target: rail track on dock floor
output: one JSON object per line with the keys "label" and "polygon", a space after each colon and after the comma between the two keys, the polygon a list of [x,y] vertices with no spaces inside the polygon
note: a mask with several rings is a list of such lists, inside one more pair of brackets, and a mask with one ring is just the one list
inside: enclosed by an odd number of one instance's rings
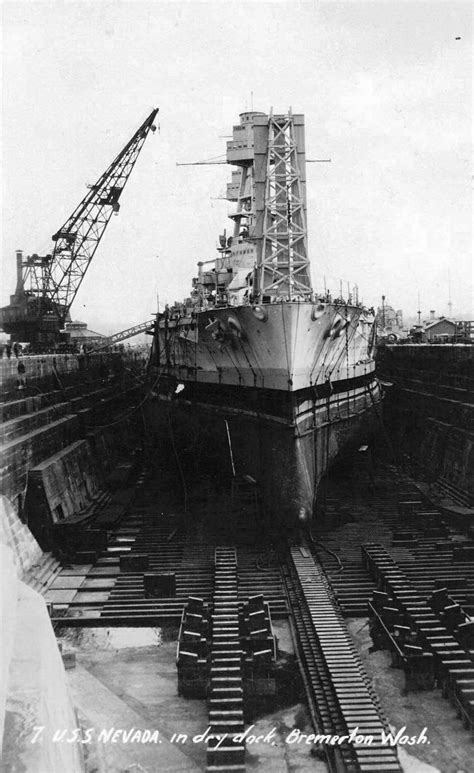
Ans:
{"label": "rail track on dock floor", "polygon": [[[382,740],[390,730],[347,630],[344,617],[367,616],[367,603],[384,581],[385,569],[393,580],[393,563],[421,607],[440,581],[445,582],[455,602],[473,610],[474,564],[468,556],[470,537],[442,519],[406,476],[400,479],[390,469],[376,479],[374,488],[339,490],[339,497],[326,500],[327,523],[305,541],[289,546],[285,560],[264,549],[254,522],[243,529],[225,529],[226,516],[220,518],[217,527],[202,531],[192,520],[160,508],[160,488],[142,475],[123,517],[109,533],[108,546],[91,565],[65,567],[49,589],[53,623],[57,626],[178,626],[189,596],[201,596],[207,604],[214,604],[216,575],[215,550],[220,546],[229,547],[236,559],[233,606],[241,610],[248,597],[259,592],[268,601],[273,619],[289,617],[313,726],[315,751],[325,755],[331,771],[378,773],[400,770],[395,749]],[[472,728],[471,692],[474,688],[473,654],[453,646],[453,664],[445,667],[443,690],[467,725]],[[147,592],[146,574],[174,574],[175,591],[161,598]],[[232,758],[243,769],[242,749],[224,746],[225,754],[209,749],[208,766],[222,771]],[[400,512],[399,499],[415,502],[427,516],[423,518]],[[229,706],[220,708],[231,713],[238,710],[235,691],[229,691]],[[132,568],[145,555],[146,569]],[[447,636],[444,651],[452,643]],[[213,654],[216,662],[225,656]]]}
{"label": "rail track on dock floor", "polygon": [[389,726],[356,651],[327,580],[321,567],[306,547],[294,546],[290,550],[290,559],[284,569],[285,582],[292,614],[292,626],[306,693],[314,728],[314,742],[324,753],[331,771],[378,773],[385,771],[401,771],[396,750],[387,744],[386,738],[390,731]]}

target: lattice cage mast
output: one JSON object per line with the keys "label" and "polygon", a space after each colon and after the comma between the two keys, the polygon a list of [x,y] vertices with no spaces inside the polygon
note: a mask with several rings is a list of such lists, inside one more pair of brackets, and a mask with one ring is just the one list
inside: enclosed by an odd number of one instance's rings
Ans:
{"label": "lattice cage mast", "polygon": [[[261,224],[261,237],[257,243],[257,289],[260,296],[293,300],[310,298],[313,292],[310,276],[310,264],[307,253],[306,203],[304,134],[304,116],[293,116],[291,110],[285,115],[275,115],[271,112],[265,125],[255,125],[255,182],[257,190],[262,181],[262,172],[265,171],[264,182],[263,211],[260,218],[257,211],[257,228]],[[258,152],[262,142],[266,145],[265,170],[259,169]]]}

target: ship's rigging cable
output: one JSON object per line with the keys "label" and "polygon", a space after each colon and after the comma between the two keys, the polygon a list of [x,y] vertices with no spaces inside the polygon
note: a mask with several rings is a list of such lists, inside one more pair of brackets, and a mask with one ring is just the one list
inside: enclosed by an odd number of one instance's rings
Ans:
{"label": "ship's rigging cable", "polygon": [[257,381],[257,376],[243,345],[243,342],[241,337],[238,338],[240,345],[241,349],[246,359],[253,376],[254,380],[254,384],[256,385]]}
{"label": "ship's rigging cable", "polygon": [[55,414],[60,418],[64,417],[58,409],[56,404],[52,402],[49,397],[48,393],[43,392],[39,386],[32,384],[27,385],[27,390],[34,389],[45,398],[53,412]]}
{"label": "ship's rigging cable", "polygon": [[[212,351],[211,346],[207,345],[206,346],[207,352],[208,352],[215,366],[215,369],[218,374],[219,372],[219,367]],[[196,354],[196,364],[197,362],[197,352]]]}
{"label": "ship's rigging cable", "polygon": [[[344,347],[342,347],[342,351],[338,355],[333,365],[329,371],[329,376],[330,378],[335,369],[339,364],[346,353],[346,351],[348,352],[348,343],[349,343],[348,339],[349,329],[348,331],[349,326],[346,328],[347,332],[346,339],[347,339]],[[352,330],[352,335],[350,341],[352,344],[352,341],[355,336],[357,328],[355,324]],[[348,354],[346,355],[348,358]],[[347,314],[347,309],[346,312]]]}
{"label": "ship's rigging cable", "polygon": [[58,373],[56,365],[56,361],[53,357],[52,372],[59,386],[61,392],[65,395],[65,390]]}
{"label": "ship's rigging cable", "polygon": [[[344,570],[344,566],[340,560],[339,556],[320,541],[314,539],[311,528],[311,522],[308,527],[308,534],[311,541],[315,546],[319,546],[330,555],[335,558],[339,566],[335,573],[339,573]],[[329,455],[330,433],[331,428],[330,413],[330,394],[329,392],[326,399],[327,415],[326,440],[325,446],[326,458],[326,470],[329,471]],[[316,495],[316,491],[313,492],[313,510],[315,505]]]}
{"label": "ship's rigging cable", "polygon": [[170,433],[170,436],[173,449],[178,466],[182,482],[183,488],[184,510],[185,514],[189,513],[188,512],[188,494],[187,487],[185,479],[184,474],[177,450],[175,442],[174,435],[171,422],[170,411],[168,411],[167,416]]}
{"label": "ship's rigging cable", "polygon": [[[327,472],[329,469],[329,456],[330,430],[331,426],[330,415],[330,405],[332,389],[330,389],[326,397],[326,401],[327,423],[326,432],[325,455],[326,456],[325,463],[325,468]],[[324,506],[326,506],[326,488],[324,489],[325,493]],[[316,496],[316,491],[314,494],[314,499]],[[330,386],[330,380],[329,383]],[[314,507],[314,501],[313,504]]]}
{"label": "ship's rigging cable", "polygon": [[[335,351],[332,358],[330,359],[328,367],[327,376],[330,378],[340,363],[345,354],[345,346],[335,347]],[[329,339],[332,340],[336,340],[340,341],[340,339]]]}
{"label": "ship's rigging cable", "polygon": [[315,540],[313,536],[311,530],[311,526],[308,529],[308,534],[311,541],[315,547],[318,546],[330,555],[335,558],[339,566],[339,568],[333,573],[338,573],[342,572],[345,568],[340,559],[338,555],[321,542],[319,540]]}
{"label": "ship's rigging cable", "polygon": [[[204,345],[213,362],[214,363],[216,372],[219,373],[219,367],[216,360],[214,356],[210,345],[205,342],[204,341]],[[197,353],[198,341],[196,341],[195,350],[195,373],[197,373]]]}
{"label": "ship's rigging cable", "polygon": [[[334,339],[328,338],[329,343],[326,355],[324,362],[325,370],[325,376],[326,380],[331,380],[331,377],[335,370],[344,352],[340,353],[338,346],[331,347],[331,343],[334,343]],[[326,360],[328,361],[326,366]]]}
{"label": "ship's rigging cable", "polygon": [[119,416],[114,420],[108,423],[100,425],[95,423],[91,425],[87,425],[88,428],[101,429],[105,429],[116,425],[126,420],[132,416],[136,411],[141,409],[145,402],[149,399],[150,395],[148,393],[137,405],[132,407],[128,412],[125,412]]}
{"label": "ship's rigging cable", "polygon": [[[326,339],[326,349],[323,361],[320,368],[320,371],[323,372],[325,368],[327,359],[329,354],[333,356],[338,353],[336,348],[336,353],[332,353],[331,348],[332,350],[331,343],[336,339],[333,339],[328,336]],[[342,355],[338,355],[333,366],[326,374],[326,380],[330,378],[339,360]],[[320,353],[317,352],[316,355],[314,365],[311,370],[310,377],[311,381],[315,369],[318,364],[320,357]],[[335,307],[336,313],[338,313],[338,306]],[[356,331],[356,327],[354,325],[354,336]],[[329,368],[331,361],[331,357],[329,360]],[[347,313],[347,306],[346,308],[346,315]]]}
{"label": "ship's rigging cable", "polygon": [[[298,328],[300,312],[300,305],[298,302],[297,307],[297,312],[295,329],[294,338],[294,345],[292,355],[292,362],[295,363],[296,361],[296,350],[298,338]],[[289,377],[292,378],[294,374],[292,372]]]}
{"label": "ship's rigging cable", "polygon": [[231,438],[230,434],[229,425],[227,419],[224,419],[224,421],[226,428],[228,442],[230,455],[231,464],[233,477],[234,477],[235,479],[236,473],[233,454]]}
{"label": "ship's rigging cable", "polygon": [[[375,412],[378,421],[381,428],[394,463],[399,479],[401,476],[401,472],[396,454],[392,445],[381,414],[379,412],[379,405],[380,401],[376,401],[372,392],[371,384],[370,381],[367,385],[367,387]],[[377,379],[378,384],[381,391],[380,381]]]}
{"label": "ship's rigging cable", "polygon": [[283,303],[281,303],[282,319],[284,337],[285,349],[287,365],[287,369],[288,381],[289,381],[291,377],[290,372],[290,367],[288,351],[287,336],[285,318],[283,307]]}
{"label": "ship's rigging cable", "polygon": [[119,423],[127,419],[135,413],[136,411],[141,409],[144,404],[148,401],[153,394],[154,389],[158,386],[162,374],[160,373],[155,380],[141,401],[136,405],[131,408],[128,412],[126,411],[114,420],[106,424],[101,425],[95,424],[87,426],[92,426],[96,429],[105,429],[109,427],[114,426]]}
{"label": "ship's rigging cable", "polygon": [[[256,366],[260,372],[262,382],[262,386],[264,383],[264,375],[263,370],[259,362],[256,352],[248,337],[245,342],[247,344],[254,359]],[[248,362],[254,376],[255,383],[256,381],[256,376],[255,372],[245,351],[242,338],[239,339],[241,346],[242,350],[243,350]]]}
{"label": "ship's rigging cable", "polygon": [[231,361],[232,366],[234,367],[238,374],[239,380],[239,385],[241,382],[244,383],[241,372],[235,361],[235,357],[231,356],[230,347],[226,347],[227,349],[227,354],[229,358]]}
{"label": "ship's rigging cable", "polygon": [[194,376],[196,380],[197,378],[197,356],[199,341],[199,327],[197,322],[196,324],[196,334],[194,340]]}
{"label": "ship's rigging cable", "polygon": [[[345,329],[345,344],[346,366],[346,376],[348,380],[350,379],[349,368],[349,329],[350,325],[347,325]],[[350,394],[351,390],[349,388],[348,393],[348,411],[350,414],[350,402],[351,398]],[[353,328],[353,333],[351,343],[355,337],[356,332],[357,328],[357,321]],[[356,410],[355,395],[355,388],[354,391],[354,411]]]}
{"label": "ship's rigging cable", "polygon": [[[321,364],[320,371],[322,373],[324,372],[326,361],[329,353],[331,340],[328,336],[325,341],[326,350]],[[311,370],[310,375],[310,383],[312,383],[313,375],[315,370],[318,365],[320,358],[322,352],[319,352],[316,348],[316,354],[314,364]],[[316,377],[316,382],[318,379]]]}
{"label": "ship's rigging cable", "polygon": [[[349,324],[345,329],[345,344],[346,366],[346,376],[349,381],[349,377],[350,379],[349,372],[349,343],[348,339],[349,335]],[[352,338],[355,338],[355,332],[357,328],[357,322],[353,329],[353,334]],[[352,339],[351,342],[352,344]]]}

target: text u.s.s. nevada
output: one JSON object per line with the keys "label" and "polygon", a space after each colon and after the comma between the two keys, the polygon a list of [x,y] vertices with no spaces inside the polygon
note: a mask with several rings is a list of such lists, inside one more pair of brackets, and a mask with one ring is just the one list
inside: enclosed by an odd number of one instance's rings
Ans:
{"label": "text u.s.s. nevada", "polygon": [[375,736],[361,733],[358,726],[346,735],[311,734],[302,732],[298,729],[292,729],[284,738],[278,737],[276,726],[266,733],[259,734],[255,730],[255,725],[251,725],[244,732],[237,734],[214,734],[209,726],[202,734],[190,735],[183,733],[175,733],[170,736],[165,736],[156,729],[128,728],[94,728],[57,729],[49,734],[45,726],[35,726],[31,739],[31,743],[42,743],[48,736],[53,743],[76,743],[89,744],[94,742],[109,743],[160,744],[164,741],[176,744],[196,743],[206,743],[212,734],[218,741],[217,747],[226,741],[238,744],[257,744],[262,743],[274,745],[280,740],[288,744],[321,745],[339,746],[349,744],[370,746],[375,745],[387,746],[429,744],[426,726],[417,734],[412,735],[408,734],[406,725],[397,731],[389,732],[381,731],[380,735]]}

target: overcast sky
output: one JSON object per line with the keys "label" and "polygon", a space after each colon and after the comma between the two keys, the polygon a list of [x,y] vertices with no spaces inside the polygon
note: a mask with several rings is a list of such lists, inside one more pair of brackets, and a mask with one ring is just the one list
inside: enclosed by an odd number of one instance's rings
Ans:
{"label": "overcast sky", "polygon": [[112,219],[72,307],[72,318],[86,320],[92,329],[107,333],[147,319],[156,309],[157,292],[161,304],[188,296],[197,261],[214,258],[217,235],[232,224],[226,217],[232,205],[222,200],[231,167],[176,167],[176,162],[206,159],[224,154],[226,138],[243,109],[254,109],[305,113],[307,158],[332,158],[331,163],[307,166],[309,248],[315,282],[320,288],[323,274],[337,292],[339,279],[356,283],[366,303],[377,305],[383,292],[390,304],[414,316],[420,295],[422,312],[448,313],[449,275],[454,315],[471,314],[472,255],[471,167],[472,155],[472,4],[468,2],[259,2],[208,2],[112,1],[3,2],[3,165],[2,306],[15,288],[15,249],[44,254],[52,249],[51,237],[86,193],[85,185],[96,180],[154,106],[159,107],[160,132],[149,136],[122,197],[120,214]]}

